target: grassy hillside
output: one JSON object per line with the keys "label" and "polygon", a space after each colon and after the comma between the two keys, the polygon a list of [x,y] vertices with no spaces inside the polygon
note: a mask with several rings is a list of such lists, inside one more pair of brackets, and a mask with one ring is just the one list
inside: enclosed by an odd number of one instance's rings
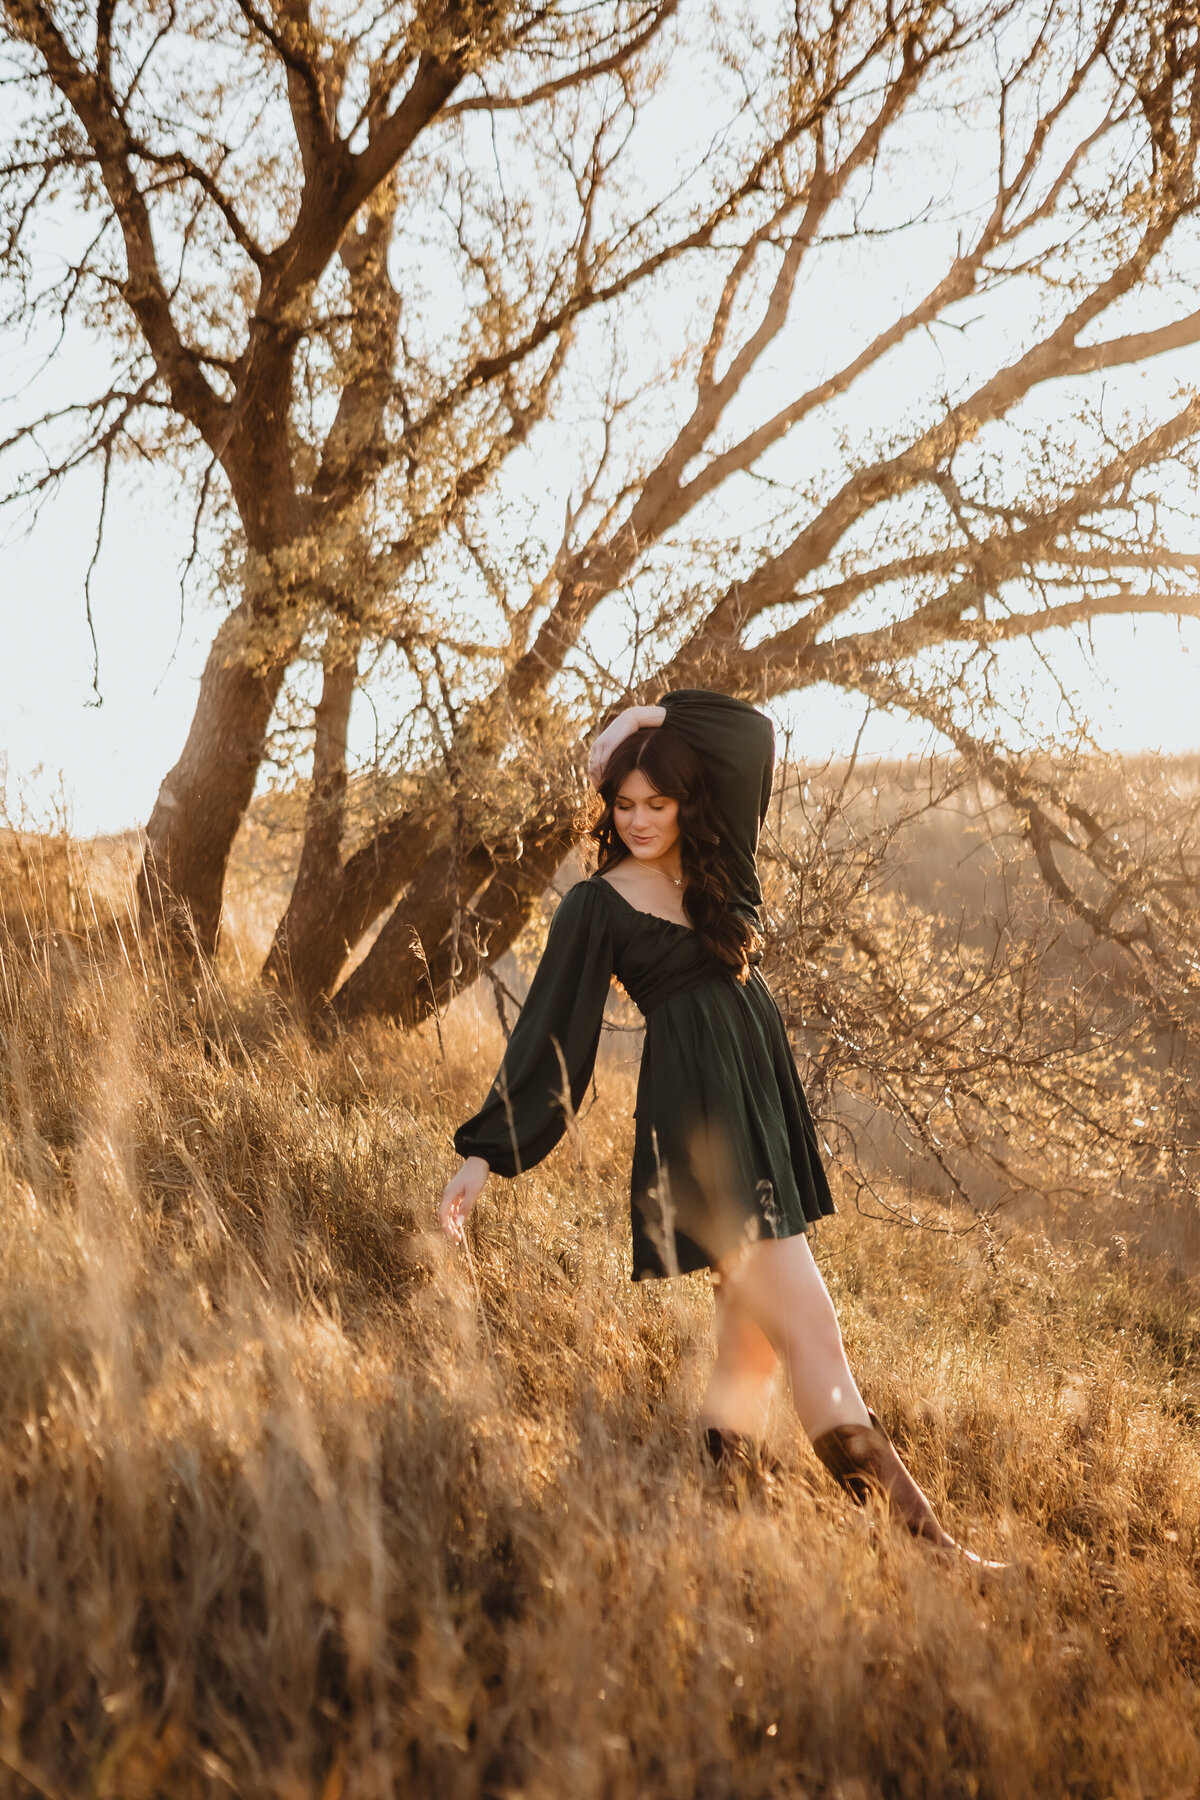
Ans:
{"label": "grassy hillside", "polygon": [[[632,1075],[617,1038],[578,1138],[518,1184],[493,1183],[472,1221],[469,1256],[434,1235],[434,1206],[450,1165],[447,1135],[490,1078],[502,1041],[489,1005],[464,1000],[437,1033],[367,1032],[317,1050],[239,974],[237,956],[188,1003],[168,997],[144,945],[109,934],[5,939],[0,999],[0,1791],[57,1796],[402,1796],[607,1800],[892,1800],[896,1796],[1193,1796],[1200,1788],[1200,1296],[1163,1260],[1129,1254],[1100,1203],[1049,1234],[1035,1217],[992,1234],[905,1230],[860,1216],[837,1170],[845,1210],[815,1240],[864,1389],[956,1533],[981,1550],[1025,1559],[1030,1578],[986,1592],[844,1503],[776,1401],[771,1440],[787,1471],[778,1487],[727,1488],[702,1464],[692,1422],[710,1355],[707,1283],[629,1284],[626,1202]],[[968,1228],[972,1218],[925,1197],[930,1222]]]}

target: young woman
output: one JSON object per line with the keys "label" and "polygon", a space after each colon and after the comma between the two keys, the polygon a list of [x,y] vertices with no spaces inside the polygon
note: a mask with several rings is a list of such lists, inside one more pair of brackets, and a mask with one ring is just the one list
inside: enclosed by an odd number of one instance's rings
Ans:
{"label": "young woman", "polygon": [[769,719],[744,702],[714,692],[680,690],[656,706],[629,708],[595,741],[588,769],[604,804],[592,834],[599,848],[598,872],[569,890],[554,915],[544,953],[494,1083],[481,1110],[454,1134],[463,1163],[446,1187],[439,1212],[444,1229],[456,1240],[491,1171],[511,1178],[548,1155],[591,1081],[609,982],[614,973],[645,1016],[645,1039],[637,1093],[631,1196],[634,1280],[713,1270],[717,1356],[701,1414],[707,1447],[717,1462],[753,1461],[776,1369],[782,1362],[795,1410],[819,1458],[858,1504],[881,1494],[914,1536],[979,1561],[952,1540],[861,1396],[849,1367],[832,1303],[806,1241],[807,1225],[834,1210],[813,1125],[778,1010],[758,970],[760,889],[755,855],[772,785],[775,736]]}

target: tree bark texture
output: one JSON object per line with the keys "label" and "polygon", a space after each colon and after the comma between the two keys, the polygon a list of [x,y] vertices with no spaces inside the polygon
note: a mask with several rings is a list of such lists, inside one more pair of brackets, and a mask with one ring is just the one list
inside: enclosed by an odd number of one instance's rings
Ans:
{"label": "tree bark texture", "polygon": [[492,850],[477,842],[464,851],[450,844],[426,858],[362,963],[352,972],[334,997],[333,1012],[345,1023],[370,1015],[387,1017],[411,1028],[474,982],[484,964],[503,956],[529,921],[542,895],[575,840],[576,800],[566,791],[535,828],[516,843]]}
{"label": "tree bark texture", "polygon": [[189,957],[216,953],[225,875],[232,843],[248,805],[265,749],[266,732],[290,657],[282,656],[262,667],[249,663],[237,650],[249,605],[245,600],[218,633],[204,671],[192,724],[181,757],[162,783],[146,829],[146,847],[139,882],[139,900],[148,918],[165,929],[168,940]]}
{"label": "tree bark texture", "polygon": [[328,994],[351,947],[336,925],[344,879],[341,853],[347,784],[347,730],[357,675],[357,644],[327,647],[321,697],[316,707],[312,779],[308,796],[302,853],[287,910],[281,920],[262,973],[308,1011]]}

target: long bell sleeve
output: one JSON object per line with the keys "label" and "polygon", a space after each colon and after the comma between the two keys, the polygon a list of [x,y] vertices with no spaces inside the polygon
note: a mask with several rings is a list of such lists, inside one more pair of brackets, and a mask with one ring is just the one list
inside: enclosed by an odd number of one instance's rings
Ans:
{"label": "long bell sleeve", "polygon": [[764,714],[740,699],[704,690],[680,690],[660,696],[666,723],[687,740],[706,766],[720,829],[733,876],[732,902],[756,910],[763,904],[756,859],[759,834],[767,812],[773,777],[775,756],[773,724]]}
{"label": "long bell sleeve", "polygon": [[456,1130],[453,1142],[461,1157],[482,1156],[494,1172],[511,1177],[537,1164],[555,1147],[565,1132],[564,1087],[569,1092],[571,1112],[578,1110],[592,1076],[613,965],[611,911],[594,882],[582,881],[568,891],[553,916],[546,945],[496,1077],[480,1111]]}

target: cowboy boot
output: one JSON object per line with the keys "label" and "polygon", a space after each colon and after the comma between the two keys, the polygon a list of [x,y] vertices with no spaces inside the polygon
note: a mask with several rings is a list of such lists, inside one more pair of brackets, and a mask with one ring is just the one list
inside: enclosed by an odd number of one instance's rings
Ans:
{"label": "cowboy boot", "polygon": [[726,1428],[712,1426],[703,1431],[704,1448],[717,1469],[727,1474],[741,1473],[747,1476],[760,1476],[769,1486],[783,1476],[783,1467],[778,1459],[763,1452],[761,1445],[751,1436]]}
{"label": "cowboy boot", "polygon": [[980,1570],[1001,1571],[1008,1565],[987,1560],[957,1543],[938,1521],[930,1502],[901,1459],[874,1412],[868,1409],[870,1426],[852,1424],[835,1427],[813,1441],[814,1452],[837,1481],[858,1505],[865,1505],[872,1495],[884,1498],[892,1511],[913,1536],[934,1545],[937,1549],[958,1554]]}

